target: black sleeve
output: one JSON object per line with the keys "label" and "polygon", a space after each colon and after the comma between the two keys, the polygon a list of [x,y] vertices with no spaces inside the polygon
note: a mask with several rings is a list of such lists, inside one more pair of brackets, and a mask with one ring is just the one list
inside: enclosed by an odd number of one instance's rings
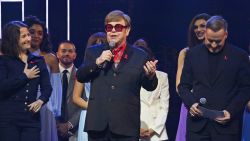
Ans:
{"label": "black sleeve", "polygon": [[158,79],[156,75],[153,75],[155,76],[151,79],[147,78],[149,77],[144,76],[144,79],[142,83],[142,87],[148,91],[152,91],[155,90],[158,84]]}
{"label": "black sleeve", "polygon": [[48,101],[51,95],[52,91],[52,87],[50,81],[50,79],[46,64],[45,63],[44,59],[40,59],[39,63],[40,63],[39,67],[40,71],[40,82],[41,92],[41,96],[38,98],[41,99],[45,104]]}
{"label": "black sleeve", "polygon": [[193,94],[191,90],[192,90],[193,78],[193,71],[192,71],[190,51],[188,51],[185,58],[184,63],[184,64],[180,81],[180,84],[178,86],[178,91],[182,100],[187,107],[190,108],[196,101]]}
{"label": "black sleeve", "polygon": [[[156,73],[153,77],[153,78],[150,79],[146,76],[145,71],[142,67],[143,71],[142,78],[142,87],[148,91],[152,91],[155,90],[158,84],[158,79],[156,75]],[[148,61],[152,60],[151,59],[148,53],[146,52],[144,52],[148,55],[145,56],[145,60],[143,65],[145,65],[147,62]]]}
{"label": "black sleeve", "polygon": [[232,100],[226,109],[231,115],[231,117],[237,116],[240,111],[241,113],[241,111],[249,100],[250,98],[250,67],[249,58],[247,54],[245,53],[239,57],[243,58],[240,60],[241,65],[239,69],[238,78],[237,76],[238,91],[236,95]]}
{"label": "black sleeve", "polygon": [[96,65],[96,60],[98,56],[93,52],[96,51],[91,48],[87,48],[85,53],[83,65],[82,63],[81,67],[77,70],[76,76],[78,81],[82,83],[84,83],[88,82],[93,79],[97,76],[98,76],[99,72],[100,72],[100,68]]}

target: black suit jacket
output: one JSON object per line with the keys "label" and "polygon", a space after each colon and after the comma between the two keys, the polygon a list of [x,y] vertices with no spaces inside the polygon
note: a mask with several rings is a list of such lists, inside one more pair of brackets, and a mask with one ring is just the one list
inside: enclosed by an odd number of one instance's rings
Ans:
{"label": "black suit jacket", "polygon": [[84,60],[84,63],[82,67],[78,69],[77,75],[77,79],[81,82],[86,82],[90,81],[91,85],[89,101],[88,106],[85,127],[85,131],[102,131],[108,126],[110,130],[114,133],[122,135],[133,136],[139,137],[140,121],[140,90],[141,86],[148,90],[154,90],[156,87],[158,82],[156,76],[151,80],[147,79],[143,67],[147,60],[148,56],[145,52],[137,48],[128,45],[124,52],[122,59],[116,69],[111,61],[106,70],[100,69],[95,63],[96,59],[101,55],[102,51],[106,49],[104,45],[100,46],[96,46],[89,48],[87,48]]}
{"label": "black suit jacket", "polygon": [[[249,98],[250,90],[250,73],[249,66],[250,68],[249,59],[247,53],[238,48],[234,46],[229,44],[225,44],[222,54],[221,58],[219,59],[217,72],[214,73],[215,77],[214,81],[210,82],[209,74],[208,57],[208,49],[203,44],[190,49],[187,53],[182,74],[180,83],[178,87],[179,92],[182,99],[185,104],[189,109],[194,103],[199,103],[199,99],[203,97],[207,99],[207,103],[203,106],[210,109],[221,110],[227,110],[231,115],[231,120],[227,123],[223,125],[218,123],[214,121],[213,124],[217,130],[221,133],[229,133],[236,134],[240,129],[240,123],[242,111],[245,105]],[[192,118],[188,113],[187,126],[187,130],[191,130],[197,132],[201,130],[205,125],[208,119],[202,118]]]}

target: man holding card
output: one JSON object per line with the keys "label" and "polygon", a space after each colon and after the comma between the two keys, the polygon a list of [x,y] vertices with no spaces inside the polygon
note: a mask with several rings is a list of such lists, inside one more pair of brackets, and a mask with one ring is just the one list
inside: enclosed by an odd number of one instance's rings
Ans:
{"label": "man holding card", "polygon": [[[246,103],[249,99],[250,89],[250,66],[247,53],[236,47],[226,42],[228,34],[227,27],[227,22],[220,16],[212,16],[207,22],[205,34],[205,40],[204,44],[194,47],[187,52],[180,83],[178,87],[179,93],[183,101],[189,110],[187,122],[187,141],[217,141],[221,140],[228,141],[238,141],[241,134],[240,128],[242,115],[242,112]],[[223,112],[222,116],[219,111]]]}

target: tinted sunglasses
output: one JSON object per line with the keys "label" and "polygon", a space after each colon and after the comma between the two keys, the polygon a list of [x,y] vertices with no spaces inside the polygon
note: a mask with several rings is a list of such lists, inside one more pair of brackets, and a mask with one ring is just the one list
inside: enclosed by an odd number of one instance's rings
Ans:
{"label": "tinted sunglasses", "polygon": [[114,26],[110,24],[106,24],[108,25],[105,25],[105,31],[107,32],[111,32],[113,29],[114,28],[116,32],[120,32],[125,28],[127,28],[127,26],[124,26],[120,24],[117,24]]}

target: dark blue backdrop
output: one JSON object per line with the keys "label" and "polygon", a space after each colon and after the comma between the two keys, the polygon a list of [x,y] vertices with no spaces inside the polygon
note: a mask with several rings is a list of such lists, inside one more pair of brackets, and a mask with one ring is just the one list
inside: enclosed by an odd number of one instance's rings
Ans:
{"label": "dark blue backdrop", "polygon": [[[113,9],[120,9],[132,17],[132,30],[129,39],[131,43],[140,38],[145,38],[156,55],[159,60],[159,69],[169,73],[170,91],[171,96],[169,113],[167,121],[167,128],[170,140],[173,141],[175,136],[179,117],[180,101],[175,91],[175,78],[177,59],[179,50],[186,47],[188,25],[194,15],[205,12],[211,15],[221,15],[229,22],[229,36],[228,40],[233,43],[246,50],[248,49],[250,33],[250,1],[246,0],[235,1],[221,0],[167,0],[156,0],[152,1],[140,0],[111,0],[107,1],[103,0],[73,0],[70,2],[71,14],[70,20],[71,40],[76,44],[78,55],[75,65],[79,66],[83,58],[84,50],[88,38],[93,32],[103,31],[104,16]],[[67,39],[67,0],[49,0],[49,30],[54,47],[55,52],[59,42]],[[30,15],[35,15],[45,22],[46,19],[45,0],[25,0],[25,16]],[[2,3],[2,25],[11,20],[21,20],[21,3]]]}

